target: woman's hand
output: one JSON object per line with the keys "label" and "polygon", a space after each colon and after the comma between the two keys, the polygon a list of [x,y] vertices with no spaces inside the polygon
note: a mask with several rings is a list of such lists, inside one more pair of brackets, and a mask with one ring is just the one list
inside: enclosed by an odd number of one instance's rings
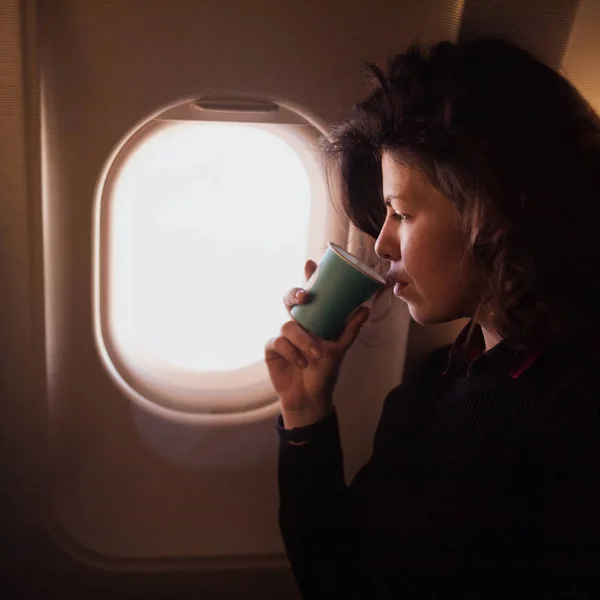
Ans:
{"label": "woman's hand", "polygon": [[[344,330],[337,340],[327,341],[306,330],[294,320],[287,321],[281,328],[280,336],[269,340],[265,346],[265,360],[271,381],[280,400],[283,422],[287,429],[309,425],[322,419],[331,412],[333,391],[337,381],[341,364],[346,352],[355,340],[364,322],[368,319],[370,309],[362,305],[349,317]],[[288,314],[295,304],[310,303],[310,294],[299,288],[293,288],[283,297]],[[305,263],[305,275],[307,282],[318,266],[310,260]]]}

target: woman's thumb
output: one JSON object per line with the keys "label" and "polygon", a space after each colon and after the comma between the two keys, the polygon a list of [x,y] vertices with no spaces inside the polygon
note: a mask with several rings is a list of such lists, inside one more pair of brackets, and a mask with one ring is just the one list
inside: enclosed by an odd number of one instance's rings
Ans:
{"label": "woman's thumb", "polygon": [[345,329],[338,341],[339,346],[345,351],[355,340],[359,333],[362,326],[368,319],[370,315],[370,308],[363,305],[351,318],[347,324]]}

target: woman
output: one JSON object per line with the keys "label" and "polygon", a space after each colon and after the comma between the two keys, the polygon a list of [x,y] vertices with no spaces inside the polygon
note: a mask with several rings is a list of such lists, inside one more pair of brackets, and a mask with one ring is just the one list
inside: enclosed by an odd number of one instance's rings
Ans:
{"label": "woman", "polygon": [[[521,49],[499,40],[479,40],[461,44],[439,43],[425,53],[415,47],[392,59],[386,74],[371,66],[379,84],[333,132],[324,149],[344,181],[344,210],[356,227],[376,239],[375,251],[388,265],[387,279],[417,322],[428,325],[466,317],[472,319],[453,345],[434,351],[416,375],[388,393],[369,460],[348,487],[344,480],[337,420],[332,395],[341,361],[369,314],[365,306],[354,312],[339,340],[328,342],[314,337],[291,319],[265,347],[265,361],[281,402],[279,475],[281,531],[296,580],[304,598],[585,598],[600,597],[600,408],[599,353],[595,346],[600,327],[596,295],[600,273],[600,123],[588,104],[565,79]],[[294,289],[285,298],[286,307],[311,300]],[[316,264],[307,262],[307,279]]]}

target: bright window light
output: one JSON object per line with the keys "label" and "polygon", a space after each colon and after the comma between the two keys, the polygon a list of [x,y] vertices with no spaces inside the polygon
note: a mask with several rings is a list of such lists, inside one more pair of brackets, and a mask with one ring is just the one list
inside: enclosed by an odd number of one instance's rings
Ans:
{"label": "bright window light", "polygon": [[175,369],[196,373],[231,371],[262,360],[264,344],[289,317],[282,304],[283,292],[299,284],[298,277],[305,258],[311,205],[311,184],[305,162],[277,130],[277,126],[192,121],[170,123],[150,136],[127,157],[115,176],[108,215],[108,304],[113,340],[129,357],[148,368]]}

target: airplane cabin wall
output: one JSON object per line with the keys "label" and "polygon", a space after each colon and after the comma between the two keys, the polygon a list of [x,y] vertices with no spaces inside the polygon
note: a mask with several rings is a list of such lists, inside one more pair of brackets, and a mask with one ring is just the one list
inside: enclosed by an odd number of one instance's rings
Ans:
{"label": "airplane cabin wall", "polygon": [[[247,92],[280,98],[308,113],[322,126],[344,115],[366,88],[359,69],[363,61],[383,63],[388,55],[417,38],[425,43],[495,33],[511,37],[564,71],[598,110],[600,81],[594,64],[600,19],[596,0],[523,2],[457,1],[346,3],[343,8],[316,0],[287,4],[273,0],[145,2],[54,0],[47,2],[7,0],[0,4],[0,212],[0,407],[2,434],[2,541],[10,551],[6,565],[43,564],[60,572],[106,578],[186,570],[210,597],[253,597],[248,583],[278,590],[277,597],[296,597],[276,528],[276,439],[272,421],[211,431],[193,424],[161,421],[134,408],[105,374],[93,344],[91,286],[93,199],[97,179],[114,146],[141,121],[172,102],[209,93]],[[354,346],[346,359],[337,392],[348,478],[367,459],[383,396],[432,349],[452,340],[464,321],[429,328],[410,323],[397,300],[393,309]],[[397,340],[385,334],[399,331]]]}

